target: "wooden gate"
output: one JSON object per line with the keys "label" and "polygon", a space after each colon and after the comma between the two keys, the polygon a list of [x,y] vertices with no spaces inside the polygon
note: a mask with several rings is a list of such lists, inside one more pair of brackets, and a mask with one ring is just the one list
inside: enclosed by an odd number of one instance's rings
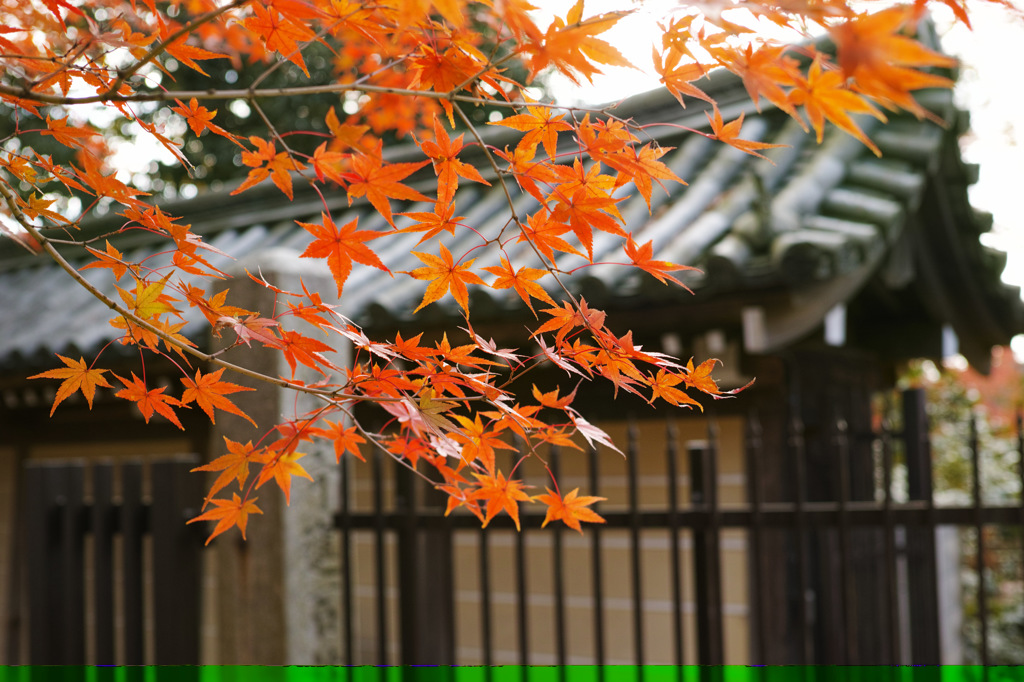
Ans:
{"label": "wooden gate", "polygon": [[[28,463],[24,471],[24,512],[22,528],[24,602],[27,607],[27,663],[51,665],[112,664],[195,664],[199,663],[200,555],[203,531],[184,522],[197,514],[196,503],[202,499],[201,478],[187,473],[197,462],[180,458],[171,461],[86,464],[82,462]],[[142,495],[145,477],[149,480],[150,496]]]}

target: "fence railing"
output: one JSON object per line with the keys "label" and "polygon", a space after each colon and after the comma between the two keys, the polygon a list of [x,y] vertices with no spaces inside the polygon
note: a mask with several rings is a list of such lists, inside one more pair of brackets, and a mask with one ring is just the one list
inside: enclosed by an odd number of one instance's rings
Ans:
{"label": "fence railing", "polygon": [[[335,520],[342,533],[343,663],[467,664],[752,663],[939,664],[942,660],[941,623],[946,616],[939,593],[936,529],[947,525],[974,529],[978,539],[973,549],[977,567],[985,564],[985,528],[995,526],[1024,527],[1024,505],[987,505],[982,498],[978,439],[969,442],[974,488],[970,505],[936,506],[923,393],[906,393],[901,432],[855,433],[839,418],[829,425],[830,457],[837,470],[833,500],[809,489],[805,429],[796,419],[788,425],[793,497],[783,502],[766,499],[762,486],[764,442],[755,416],[748,416],[743,441],[745,500],[722,502],[720,439],[712,419],[704,439],[680,442],[670,425],[664,452],[650,452],[632,427],[627,441],[625,509],[597,509],[608,523],[588,526],[584,539],[557,527],[540,530],[541,514],[521,512],[523,531],[517,534],[509,519],[499,516],[482,532],[475,516],[440,517],[439,506],[423,508],[416,497],[419,486],[409,472],[375,459],[369,480],[359,481],[343,459],[341,508]],[[979,571],[975,599],[981,663],[989,663],[986,572]],[[650,505],[651,475],[642,480],[637,467],[654,456],[663,462],[664,505]],[[601,457],[594,451],[585,454],[587,494],[602,495]],[[853,457],[871,460],[874,489],[855,491],[851,478]],[[361,485],[372,486],[372,504],[356,510],[348,501]],[[905,473],[906,495],[893,496],[895,461]],[[501,590],[494,585],[496,567],[513,575]],[[564,458],[553,451],[548,462],[555,474]],[[1018,422],[1018,449],[1024,448],[1024,434]],[[612,557],[609,541],[626,552]],[[736,605],[736,593],[746,591],[744,604]],[[546,634],[538,647],[538,629]]]}

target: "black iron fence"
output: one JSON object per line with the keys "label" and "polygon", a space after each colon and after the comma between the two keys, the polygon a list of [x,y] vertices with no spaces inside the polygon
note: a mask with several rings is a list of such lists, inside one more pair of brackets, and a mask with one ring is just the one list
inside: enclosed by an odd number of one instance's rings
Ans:
{"label": "black iron fence", "polygon": [[[540,528],[541,514],[523,513],[521,533],[502,515],[484,531],[470,514],[441,518],[438,504],[423,506],[424,487],[405,470],[376,459],[363,479],[343,460],[342,507],[335,519],[342,535],[343,662],[424,664],[727,663],[937,664],[944,661],[943,623],[968,621],[979,633],[978,662],[991,663],[988,640],[992,626],[986,540],[991,529],[1024,527],[1024,504],[990,505],[982,497],[978,438],[968,442],[973,479],[970,503],[953,506],[936,505],[923,391],[904,393],[902,429],[855,433],[842,419],[832,420],[812,441],[832,443],[829,453],[808,454],[807,428],[797,420],[789,422],[784,447],[790,500],[778,501],[763,483],[767,444],[754,414],[744,419],[741,457],[745,472],[731,482],[745,490],[741,500],[723,501],[722,438],[712,418],[702,439],[679,440],[671,424],[663,452],[652,452],[639,436],[642,424],[630,427],[625,462],[626,505],[597,507],[608,523],[588,526],[582,539],[569,529]],[[936,528],[974,529],[972,556],[945,562],[946,579],[972,567],[975,580],[960,583],[953,601],[940,595]],[[600,469],[608,461],[594,452],[572,456],[588,494],[601,495],[607,484]],[[552,452],[548,463],[556,474],[570,455]],[[810,476],[825,460],[833,483],[823,487],[821,473]],[[1019,588],[1024,546],[1015,549]],[[1024,452],[1024,434],[1018,421],[1015,447]],[[661,476],[640,475],[659,459]],[[352,501],[364,490],[372,491],[358,509]],[[498,571],[511,575],[500,588],[494,585]],[[1024,482],[1019,462],[1015,477]]]}

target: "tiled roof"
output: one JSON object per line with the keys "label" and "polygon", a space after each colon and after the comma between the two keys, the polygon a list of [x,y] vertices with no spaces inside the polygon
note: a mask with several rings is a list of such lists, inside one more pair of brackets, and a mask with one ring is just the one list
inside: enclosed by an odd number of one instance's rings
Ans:
{"label": "tiled roof", "polygon": [[[683,129],[709,129],[703,107],[683,108],[665,92],[651,92],[625,101],[613,112],[645,124],[668,124],[644,129],[663,146],[676,147],[661,159],[689,185],[655,186],[650,209],[633,186],[623,187],[618,208],[639,243],[652,240],[660,259],[702,267],[703,273],[683,273],[698,298],[779,287],[795,290],[826,286],[845,277],[859,286],[880,268],[921,212],[930,187],[942,193],[955,232],[953,249],[966,259],[981,297],[960,305],[990,308],[986,343],[1004,342],[1024,328],[1019,290],[999,283],[1000,261],[977,242],[987,223],[973,214],[965,198],[972,168],[961,164],[955,134],[965,122],[948,91],[926,91],[919,98],[927,108],[952,125],[952,130],[907,116],[894,116],[884,125],[869,117],[857,121],[883,152],[882,159],[850,136],[830,128],[820,146],[791,119],[767,104],[760,114],[735,78],[715,73],[707,90],[716,98],[726,121],[746,114],[741,137],[787,146],[767,151],[771,163]],[[62,275],[51,262],[21,256],[10,244],[0,244],[0,368],[48,362],[53,353],[88,354],[117,335],[107,322],[110,311]],[[315,193],[298,191],[292,203],[267,183],[240,195],[210,194],[166,208],[213,246],[250,265],[266,253],[299,255],[311,239],[294,221],[318,222],[323,205]],[[340,308],[347,315],[372,327],[407,321],[423,295],[424,282],[357,266],[346,285]],[[635,269],[603,264],[583,268],[564,278],[570,289],[605,302],[657,301],[686,303],[694,297],[677,287],[667,287]],[[509,218],[503,189],[465,182],[456,198],[456,212],[483,234],[495,234]],[[380,258],[393,271],[411,270],[422,265],[411,253],[421,235],[409,234],[375,243]],[[326,196],[336,224],[360,217],[360,229],[385,229],[385,220],[357,201],[351,208],[343,191]],[[482,289],[473,293],[480,315],[494,317],[522,308],[515,293]],[[598,231],[594,237],[594,262],[624,261],[620,239]],[[441,237],[451,252],[458,255],[479,242],[471,230]],[[419,318],[459,317],[453,301],[448,297],[422,310]],[[537,201],[511,184],[518,215],[533,211]],[[149,253],[145,237],[128,235],[137,245],[118,247],[135,258]],[[87,279],[113,294],[108,271],[87,270]],[[476,251],[476,266],[499,264],[496,248]],[[491,129],[489,141],[498,146],[513,142],[505,129]],[[392,160],[423,159],[417,148],[399,149]],[[432,206],[393,202],[393,211],[430,211]],[[523,248],[510,252],[518,264],[537,265]],[[206,323],[192,310],[187,334]],[[579,258],[565,257],[564,270],[583,263]],[[220,268],[231,268],[224,258],[209,259]],[[957,326],[977,326],[968,317]]]}

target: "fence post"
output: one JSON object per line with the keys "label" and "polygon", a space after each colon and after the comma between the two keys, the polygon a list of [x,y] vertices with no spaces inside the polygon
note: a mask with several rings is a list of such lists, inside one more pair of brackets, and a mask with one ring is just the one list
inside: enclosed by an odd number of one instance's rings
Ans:
{"label": "fence post", "polygon": [[938,589],[932,466],[925,392],[923,388],[905,389],[902,393],[903,432],[907,471],[908,497],[910,501],[922,501],[926,504],[927,522],[923,527],[906,528],[907,574],[914,577],[909,582],[909,620],[911,624],[911,664],[937,665],[941,663]]}
{"label": "fence post", "polygon": [[720,665],[724,662],[721,587],[720,548],[717,489],[717,468],[713,426],[709,426],[709,441],[705,443],[693,443],[688,446],[691,484],[691,503],[706,514],[707,528],[693,531],[693,549],[696,609],[696,627],[698,663],[702,665]]}
{"label": "fence post", "polygon": [[199,503],[202,499],[202,479],[198,476],[189,474],[189,469],[198,462],[191,460],[155,462],[152,466],[152,492],[151,525],[153,562],[155,649],[154,662],[158,665],[198,665],[199,659],[200,585],[200,551],[202,540],[196,526],[187,526],[185,521],[199,514]]}
{"label": "fence post", "polygon": [[81,465],[42,465],[26,467],[27,569],[28,573],[30,625],[29,662],[33,664],[81,665],[85,663],[84,596],[84,540],[83,473]]}
{"label": "fence post", "polygon": [[454,665],[454,607],[452,537],[450,526],[443,520],[433,518],[421,519],[421,510],[417,503],[416,488],[420,480],[413,471],[399,469],[396,508],[402,516],[398,538],[398,569],[400,597],[401,665]]}

